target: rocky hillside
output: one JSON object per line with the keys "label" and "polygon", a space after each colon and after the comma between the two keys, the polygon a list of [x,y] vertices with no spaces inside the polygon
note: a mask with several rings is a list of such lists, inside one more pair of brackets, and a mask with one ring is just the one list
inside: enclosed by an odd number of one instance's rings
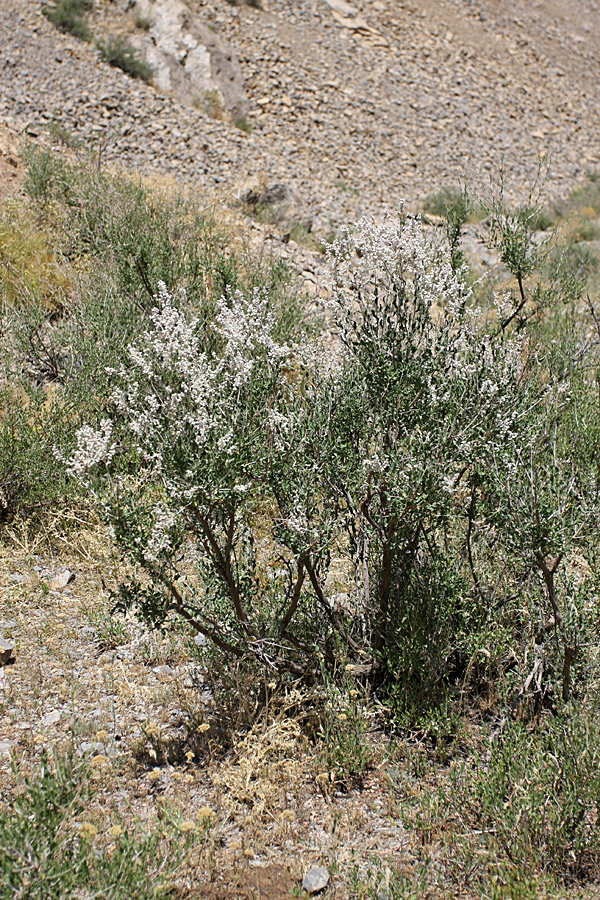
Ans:
{"label": "rocky hillside", "polygon": [[600,163],[600,4],[595,0],[445,0],[263,0],[261,5],[213,0],[176,0],[96,0],[88,21],[94,38],[105,42],[112,35],[125,35],[156,69],[153,85],[134,79],[104,61],[94,44],[60,32],[42,13],[40,0],[0,0],[0,121],[15,131],[98,149],[106,161],[147,171],[168,173],[211,190],[217,185],[231,196],[253,184],[288,186],[279,199],[300,209],[318,233],[326,233],[335,224],[404,200],[415,202],[431,191],[466,178],[477,186],[496,178],[503,162],[507,190],[523,196],[534,182],[540,159],[549,161],[547,194],[560,196]]}

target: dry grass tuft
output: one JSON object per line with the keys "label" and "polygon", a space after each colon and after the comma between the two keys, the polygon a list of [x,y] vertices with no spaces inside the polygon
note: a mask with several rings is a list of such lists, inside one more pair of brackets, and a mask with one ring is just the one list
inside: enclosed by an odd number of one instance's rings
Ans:
{"label": "dry grass tuft", "polygon": [[301,762],[305,743],[300,726],[295,719],[282,718],[265,727],[262,722],[255,726],[238,745],[233,760],[224,764],[213,776],[213,782],[224,791],[223,803],[232,814],[241,806],[249,808],[254,819],[258,821],[272,817],[274,813],[287,808],[289,795],[297,792],[306,774]]}
{"label": "dry grass tuft", "polygon": [[54,253],[47,233],[34,224],[28,211],[24,206],[11,204],[4,212],[0,220],[0,303],[8,307],[17,306],[22,307],[39,301],[47,311],[61,311],[74,291],[70,275]]}

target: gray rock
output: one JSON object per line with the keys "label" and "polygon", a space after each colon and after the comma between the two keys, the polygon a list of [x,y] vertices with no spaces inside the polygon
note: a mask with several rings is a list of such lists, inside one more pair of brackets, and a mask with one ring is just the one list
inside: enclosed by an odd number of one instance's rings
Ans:
{"label": "gray rock", "polygon": [[4,634],[11,631],[18,629],[18,623],[14,620],[2,620],[0,623],[0,634]]}
{"label": "gray rock", "polygon": [[53,710],[48,713],[42,718],[41,723],[42,726],[45,727],[51,726],[57,724],[61,718],[61,714],[60,710]]}
{"label": "gray rock", "polygon": [[13,747],[14,747],[15,742],[10,740],[0,741],[0,757],[9,756]]}
{"label": "gray rock", "polygon": [[294,225],[301,225],[309,233],[312,229],[312,216],[307,214],[302,207],[301,201],[288,185],[282,183],[262,184],[257,182],[242,190],[238,195],[238,200],[255,213],[259,213],[272,224],[289,228]]}
{"label": "gray rock", "polygon": [[314,895],[319,893],[325,889],[329,883],[330,877],[328,870],[323,867],[313,867],[306,873],[302,882],[303,889],[310,895]]}
{"label": "gray rock", "polygon": [[172,674],[174,670],[171,666],[167,665],[161,665],[154,667],[152,671],[156,674],[161,675],[168,675]]}
{"label": "gray rock", "polygon": [[14,573],[9,574],[9,581],[13,583],[20,584],[26,583],[29,580],[28,577],[20,573]]}
{"label": "gray rock", "polygon": [[180,100],[204,108],[207,113],[217,116],[221,110],[226,110],[233,120],[242,118],[249,110],[249,103],[243,84],[241,69],[233,52],[223,40],[196,18],[181,0],[136,0],[136,10],[152,23],[147,34],[134,35],[130,42],[145,55],[146,60],[155,70],[154,81],[160,89],[174,92]]}
{"label": "gray rock", "polygon": [[60,591],[67,587],[75,578],[75,573],[66,567],[61,567],[52,574],[48,582],[49,589],[52,591]]}
{"label": "gray rock", "polygon": [[104,743],[99,741],[92,741],[90,742],[82,742],[80,745],[80,751],[82,755],[93,754],[95,755],[104,753],[106,748]]}
{"label": "gray rock", "polygon": [[469,260],[482,268],[487,269],[496,267],[499,263],[500,259],[498,252],[487,245],[486,237],[477,226],[467,224],[464,228],[464,232],[461,239],[460,249],[465,253]]}

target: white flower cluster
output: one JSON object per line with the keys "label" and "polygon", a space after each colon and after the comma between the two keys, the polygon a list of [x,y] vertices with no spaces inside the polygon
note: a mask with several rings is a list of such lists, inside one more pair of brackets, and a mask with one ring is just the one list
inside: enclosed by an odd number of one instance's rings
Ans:
{"label": "white flower cluster", "polygon": [[[136,343],[128,348],[128,363],[111,372],[117,384],[111,395],[112,406],[132,438],[128,443],[145,465],[148,475],[158,476],[174,508],[184,508],[199,497],[199,479],[203,482],[201,459],[217,466],[232,491],[240,497],[250,493],[252,483],[244,476],[228,475],[228,463],[244,444],[249,408],[255,424],[257,415],[264,419],[263,429],[276,437],[276,445],[281,448],[291,420],[264,399],[252,400],[253,391],[261,399],[264,384],[277,383],[280,364],[292,351],[274,338],[276,321],[264,292],[256,290],[246,297],[239,291],[230,291],[220,299],[212,337],[223,341],[222,353],[210,353],[211,335],[201,334],[197,319],[188,319],[180,307],[186,305],[183,293],[177,306],[165,285],[161,283],[148,328]],[[81,474],[100,461],[110,462],[115,452],[111,439],[113,424],[106,418],[97,432],[87,426],[78,432],[78,446],[68,463],[71,471]],[[145,555],[149,559],[156,559],[168,546],[171,513],[164,507],[157,506],[153,512],[155,524]],[[180,470],[176,459],[186,467]],[[200,342],[204,337],[206,349]]]}
{"label": "white flower cluster", "polygon": [[169,509],[163,504],[159,502],[154,510],[154,521],[150,538],[143,550],[145,561],[152,563],[158,561],[160,555],[172,549],[171,532],[176,523],[177,518],[173,510]]}
{"label": "white flower cluster", "polygon": [[272,363],[277,364],[289,354],[289,348],[284,345],[279,345],[273,338],[275,319],[268,307],[268,299],[265,292],[256,287],[249,297],[238,291],[229,291],[218,301],[217,330],[226,341],[225,350],[225,358],[234,374],[234,383],[237,388],[251,376],[257,355],[264,352]]}
{"label": "white flower cluster", "polygon": [[114,391],[112,397],[115,407],[127,420],[129,429],[138,438],[140,451],[147,462],[155,466],[161,464],[156,452],[162,441],[157,441],[157,429],[164,428],[165,420],[169,421],[172,439],[176,439],[186,430],[198,446],[202,445],[215,422],[211,408],[219,370],[200,349],[196,333],[197,320],[188,321],[182,312],[172,305],[172,298],[162,282],[159,287],[158,305],[151,313],[152,328],[144,333],[139,346],[129,346],[130,367],[118,372],[124,386]]}
{"label": "white flower cluster", "polygon": [[137,345],[128,348],[130,365],[117,372],[122,385],[112,393],[112,401],[136,439],[137,448],[145,462],[155,471],[164,471],[164,443],[171,444],[181,438],[201,449],[212,434],[217,452],[230,455],[236,452],[237,442],[232,426],[239,391],[251,378],[259,357],[265,359],[269,365],[277,366],[289,353],[289,348],[276,342],[273,336],[275,321],[265,294],[257,289],[248,298],[239,291],[230,291],[219,300],[215,331],[225,342],[222,357],[210,358],[200,346],[197,319],[188,320],[182,311],[176,308],[166,286],[161,283],[156,307],[151,314],[151,325]]}
{"label": "white flower cluster", "polygon": [[416,313],[430,320],[430,340],[435,340],[437,320],[462,323],[457,336],[460,340],[476,328],[477,314],[467,308],[472,292],[453,269],[449,250],[425,233],[419,217],[386,214],[380,222],[371,217],[361,219],[353,232],[344,230],[340,239],[332,244],[327,251],[334,275],[334,288],[329,306],[333,311],[344,342],[358,333],[364,337],[364,322],[378,322],[380,333],[382,328],[404,327],[399,317],[407,321]]}
{"label": "white flower cluster", "polygon": [[69,473],[79,476],[84,475],[101,462],[108,464],[114,455],[117,446],[111,442],[113,423],[107,419],[103,419],[100,424],[100,429],[97,431],[87,425],[78,430],[76,434],[77,440],[77,448],[66,462]]}

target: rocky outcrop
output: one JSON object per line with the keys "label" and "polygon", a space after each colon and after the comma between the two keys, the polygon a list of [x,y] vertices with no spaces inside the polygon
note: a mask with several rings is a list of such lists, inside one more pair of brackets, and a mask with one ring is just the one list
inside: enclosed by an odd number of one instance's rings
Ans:
{"label": "rocky outcrop", "polygon": [[201,22],[181,0],[136,0],[134,8],[137,14],[150,24],[146,32],[136,34],[130,41],[144,56],[155,71],[154,81],[161,90],[171,91],[182,101],[205,109],[217,117],[222,112],[234,121],[245,116],[249,105],[239,64],[231,48],[214,32]]}

